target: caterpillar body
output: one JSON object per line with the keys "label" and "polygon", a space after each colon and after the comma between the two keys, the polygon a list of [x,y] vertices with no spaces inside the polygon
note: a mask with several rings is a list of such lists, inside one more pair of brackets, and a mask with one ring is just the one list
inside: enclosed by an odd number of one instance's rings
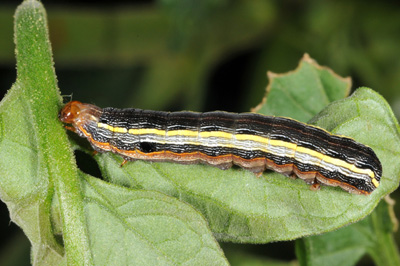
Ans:
{"label": "caterpillar body", "polygon": [[231,113],[218,111],[201,113],[184,111],[180,112],[168,112],[134,109],[101,108],[76,101],[72,101],[66,104],[60,112],[59,117],[62,122],[72,125],[68,128],[86,138],[96,151],[103,152],[110,151],[120,155],[127,160],[167,161],[186,164],[203,163],[227,170],[234,164],[258,174],[268,169],[290,176],[294,175],[315,186],[319,185],[338,186],[347,191],[357,194],[369,194],[378,187],[382,173],[381,163],[372,149],[350,138],[332,134],[318,127],[305,124],[289,118],[262,115],[254,113]]}

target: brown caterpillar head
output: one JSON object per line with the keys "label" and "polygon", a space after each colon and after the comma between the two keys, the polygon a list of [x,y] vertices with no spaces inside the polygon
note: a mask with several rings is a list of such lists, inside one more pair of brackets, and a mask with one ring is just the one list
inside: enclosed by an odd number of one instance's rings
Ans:
{"label": "brown caterpillar head", "polygon": [[64,106],[59,113],[58,117],[61,122],[69,124],[73,124],[75,120],[79,115],[79,114],[82,109],[83,105],[81,102],[77,101],[71,101]]}

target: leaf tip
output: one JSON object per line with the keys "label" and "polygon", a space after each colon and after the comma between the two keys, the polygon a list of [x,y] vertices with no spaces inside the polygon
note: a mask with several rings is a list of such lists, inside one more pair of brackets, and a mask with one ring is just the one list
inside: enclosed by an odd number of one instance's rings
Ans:
{"label": "leaf tip", "polygon": [[308,53],[305,53],[300,61],[304,61],[305,62],[317,64],[317,62],[313,59],[312,59]]}

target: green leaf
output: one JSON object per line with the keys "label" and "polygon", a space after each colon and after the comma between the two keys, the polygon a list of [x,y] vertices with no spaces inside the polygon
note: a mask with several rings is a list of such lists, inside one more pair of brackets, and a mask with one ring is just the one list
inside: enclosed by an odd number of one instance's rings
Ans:
{"label": "green leaf", "polygon": [[[397,162],[400,154],[399,139],[399,125],[391,112],[386,112],[390,109],[384,99],[368,88],[361,88],[347,99],[333,103],[310,121],[334,132],[345,132],[361,142],[366,143],[372,147],[382,162],[384,172],[379,189],[370,196],[378,199],[397,188],[399,183],[400,168]],[[381,202],[375,210],[365,219],[353,225],[320,236],[310,237],[298,241],[296,247],[298,256],[303,265],[353,265],[363,256],[367,253],[371,256],[377,265],[399,265],[400,257],[393,237],[392,220],[396,218],[387,203]],[[340,105],[342,112],[332,115],[332,110],[336,110]],[[381,107],[386,105],[386,109]],[[370,100],[374,97],[375,101]]]}
{"label": "green leaf", "polygon": [[[202,212],[208,221],[212,230],[219,240],[239,242],[262,243],[294,239],[304,236],[331,231],[347,224],[360,220],[372,211],[382,197],[395,190],[399,182],[399,166],[393,162],[399,159],[400,150],[399,127],[388,105],[381,96],[369,89],[357,90],[351,97],[332,103],[311,121],[315,124],[322,126],[333,132],[349,136],[372,147],[377,153],[383,164],[383,175],[380,187],[369,196],[350,194],[339,188],[323,187],[319,192],[311,191],[306,183],[299,179],[293,180],[276,173],[265,172],[262,178],[257,178],[251,173],[242,169],[234,168],[225,171],[202,165],[180,165],[172,163],[149,163],[140,161],[129,163],[121,168],[120,164],[123,159],[111,154],[103,154],[96,156],[104,177],[111,182],[126,186],[159,191],[186,201]],[[307,95],[316,95],[312,102],[327,102],[347,93],[349,82],[338,77],[329,70],[316,65],[311,59],[305,59],[296,71],[281,76],[279,83],[272,79],[269,93],[295,95],[299,86],[293,87],[293,80],[307,80],[311,73],[319,73],[319,79],[311,83],[316,84],[301,92]],[[302,113],[300,109],[295,111],[303,117],[318,110],[309,110]],[[275,106],[273,112],[278,114],[288,106]],[[334,86],[338,86],[337,92],[333,92]]]}
{"label": "green leaf", "polygon": [[255,108],[255,111],[267,115],[272,115],[290,117],[300,121],[307,122],[330,103],[334,101],[342,99],[348,95],[351,87],[351,78],[343,78],[334,73],[331,69],[319,65],[306,53],[301,60],[298,68],[293,71],[283,74],[278,74],[267,72],[270,82],[267,88],[267,94],[260,105]]}
{"label": "green leaf", "polygon": [[400,258],[396,244],[393,237],[394,219],[392,206],[388,205],[387,201],[381,201],[373,213],[365,219],[357,223],[333,232],[327,233],[322,235],[305,238],[296,242],[296,253],[302,265],[316,265],[320,266],[327,265],[332,266],[339,265],[337,266],[355,265],[356,262],[367,253],[371,256],[377,265],[400,265]]}
{"label": "green leaf", "polygon": [[91,248],[95,265],[124,265],[128,264],[133,265],[223,265],[228,264],[208,227],[207,223],[201,215],[190,206],[176,199],[161,193],[148,191],[123,188],[86,175],[82,174],[84,192],[85,196],[84,201],[88,231],[90,235]]}

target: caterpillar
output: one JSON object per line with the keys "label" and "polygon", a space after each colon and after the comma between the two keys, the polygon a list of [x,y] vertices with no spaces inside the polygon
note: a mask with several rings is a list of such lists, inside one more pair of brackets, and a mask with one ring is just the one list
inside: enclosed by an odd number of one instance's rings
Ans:
{"label": "caterpillar", "polygon": [[288,118],[250,113],[231,113],[219,111],[201,113],[185,111],[177,112],[168,112],[134,109],[99,108],[95,105],[72,101],[64,106],[59,114],[59,119],[66,124],[66,128],[75,132],[80,136],[86,138],[97,152],[112,152],[120,155],[126,160],[166,161],[186,164],[203,163],[227,170],[234,164],[260,175],[267,169],[281,173],[287,176],[299,177],[314,188],[319,188],[320,184],[330,186],[337,186],[351,193],[368,195],[379,186],[382,170],[381,163],[372,149],[350,138],[332,134],[323,129]]}

